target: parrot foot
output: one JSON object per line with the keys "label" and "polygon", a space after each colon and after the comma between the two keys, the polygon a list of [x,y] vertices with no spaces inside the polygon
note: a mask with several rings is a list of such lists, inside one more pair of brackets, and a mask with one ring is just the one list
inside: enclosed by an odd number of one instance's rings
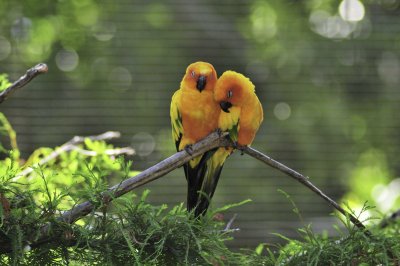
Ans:
{"label": "parrot foot", "polygon": [[247,147],[239,144],[237,143],[239,142],[234,142],[234,148],[240,151],[240,155],[244,155],[244,149]]}
{"label": "parrot foot", "polygon": [[215,132],[218,133],[219,136],[222,136],[223,131],[219,128],[217,128]]}
{"label": "parrot foot", "polygon": [[192,146],[193,145],[189,144],[185,146],[184,149],[191,157],[193,155],[193,151]]}

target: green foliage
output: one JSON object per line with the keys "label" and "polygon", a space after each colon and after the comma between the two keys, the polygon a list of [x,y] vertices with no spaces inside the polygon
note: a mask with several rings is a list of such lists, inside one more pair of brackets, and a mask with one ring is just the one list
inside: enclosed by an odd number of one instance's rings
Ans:
{"label": "green foliage", "polygon": [[[7,237],[12,237],[14,251],[12,256],[4,254],[1,258],[3,263],[11,263],[33,265],[67,264],[65,263],[91,265],[95,264],[104,265],[116,265],[140,263],[147,264],[163,264],[189,262],[193,263],[197,262],[216,261],[231,259],[224,257],[228,254],[234,257],[239,255],[230,252],[223,243],[227,238],[228,233],[222,231],[222,226],[218,223],[206,219],[201,221],[190,219],[183,207],[178,206],[167,212],[165,205],[156,207],[144,202],[146,193],[138,201],[134,201],[132,196],[120,199],[113,206],[113,210],[109,212],[95,213],[84,219],[86,225],[80,226],[76,225],[72,226],[60,225],[66,233],[57,240],[23,253],[23,249],[29,250],[29,246],[24,243],[25,233],[33,233],[27,230],[38,217],[31,219],[33,215],[31,211],[28,216],[20,216],[21,220],[15,220],[17,226],[11,226],[13,231],[2,228]],[[32,227],[38,231],[37,226]]]}
{"label": "green foliage", "polygon": [[368,211],[368,214],[372,215],[371,211],[377,211],[381,213],[385,213],[400,208],[400,199],[398,191],[399,178],[395,178],[388,165],[388,159],[386,158],[385,153],[377,149],[369,149],[360,155],[358,160],[354,168],[350,174],[348,182],[352,189],[345,194],[344,201],[348,202],[350,208],[361,210],[365,201],[374,206],[376,206],[376,209]]}
{"label": "green foliage", "polygon": [[134,201],[130,198],[119,199],[115,205],[115,214],[104,222],[100,219],[92,224],[91,234],[84,237],[76,251],[76,255],[80,254],[82,249],[88,249],[90,255],[82,261],[98,260],[100,264],[113,264],[118,265],[140,263],[147,265],[174,265],[182,263],[186,264],[231,263],[239,261],[250,262],[256,259],[251,256],[247,256],[232,252],[226,247],[225,241],[231,239],[229,231],[223,231],[223,223],[213,220],[210,216],[204,219],[194,219],[188,215],[182,204],[168,210],[166,206],[153,206],[144,202],[147,192],[145,192],[139,200]]}
{"label": "green foliage", "polygon": [[[336,216],[343,223],[339,226],[334,224],[337,236],[331,238],[327,233],[317,234],[313,231],[311,223],[297,230],[299,235],[298,239],[291,239],[280,234],[275,234],[288,243],[284,246],[280,245],[260,244],[255,251],[257,255],[265,255],[269,258],[268,262],[272,265],[374,265],[397,265],[400,258],[400,220],[394,220],[388,224],[385,228],[375,222],[368,230],[373,234],[369,236],[354,226],[348,218],[337,213]],[[279,190],[290,202],[293,207],[293,211],[299,218],[303,222],[302,214],[295,203],[286,192]],[[364,204],[357,218],[374,209]]]}
{"label": "green foliage", "polygon": [[[279,251],[275,253],[270,250],[267,246],[266,250],[274,264],[283,265],[382,265],[397,265],[400,258],[400,223],[398,222],[393,224],[389,227],[383,229],[378,226],[374,226],[368,229],[373,233],[373,237],[368,237],[361,231],[349,225],[349,220],[343,224],[348,225],[344,228],[336,227],[339,237],[332,238],[325,234],[319,235],[313,232],[311,225],[298,230],[300,236],[300,240],[290,239],[280,236],[289,243],[284,246],[279,246]],[[258,252],[260,255],[263,246],[258,246]]]}
{"label": "green foliage", "polygon": [[[299,230],[300,240],[292,239],[278,235],[288,242],[285,246],[273,246],[261,243],[254,251],[248,250],[233,252],[226,246],[232,238],[233,229],[228,229],[218,214],[231,208],[246,204],[250,199],[211,211],[204,217],[195,220],[182,204],[169,208],[165,205],[155,206],[146,202],[149,191],[145,191],[139,199],[134,193],[116,199],[106,206],[100,200],[100,193],[109,186],[137,173],[131,170],[133,164],[122,157],[114,158],[107,153],[113,146],[103,141],[94,141],[87,139],[82,143],[66,150],[65,145],[54,149],[44,148],[37,149],[21,167],[20,156],[13,156],[18,150],[11,152],[0,163],[0,263],[11,265],[175,265],[179,264],[196,265],[313,265],[325,264],[340,265],[371,263],[376,264],[395,264],[400,256],[400,225],[395,222],[383,230],[377,226],[370,228],[374,236],[369,237],[352,226],[348,219],[343,219],[344,227],[336,227],[339,237],[331,238],[326,234],[318,235],[313,232],[311,224]],[[57,219],[61,211],[68,209],[84,201],[90,201],[96,205],[97,209],[74,224],[67,224]],[[5,135],[12,139],[10,147],[17,147],[15,133],[4,115],[0,120]],[[300,211],[287,193],[281,191],[293,205],[294,212],[302,219]],[[55,153],[51,160],[42,161]],[[370,209],[364,207],[361,212],[366,212]],[[25,171],[31,166],[35,171]],[[365,156],[368,163],[371,156]]]}
{"label": "green foliage", "polygon": [[11,84],[8,79],[8,76],[5,74],[0,74],[0,92],[4,90],[11,85]]}
{"label": "green foliage", "polygon": [[[8,155],[0,164],[0,263],[12,265],[106,265],[141,264],[150,265],[203,264],[259,264],[266,259],[251,251],[240,253],[230,251],[226,245],[227,241],[232,239],[230,229],[224,229],[225,223],[214,218],[212,213],[201,219],[194,219],[181,204],[170,209],[166,205],[156,206],[146,203],[147,191],[138,199],[133,193],[117,199],[106,207],[100,200],[100,193],[109,186],[137,173],[131,170],[132,164],[122,157],[114,158],[106,153],[115,147],[105,142],[86,139],[83,143],[67,149],[65,145],[55,148],[38,148],[22,166],[20,158]],[[99,208],[72,225],[62,222],[57,219],[61,211],[68,209],[84,201],[91,201]],[[7,130],[2,131],[12,139],[15,133],[4,115],[1,123]],[[245,204],[248,200],[234,204],[215,210],[221,212],[233,207]],[[33,171],[26,170],[33,167]]]}
{"label": "green foliage", "polygon": [[[4,114],[0,112],[0,136],[4,135],[9,138],[10,146],[11,150],[9,151],[5,148],[1,142],[0,143],[0,154],[3,153],[9,153],[11,158],[15,160],[19,159],[20,153],[20,152],[18,148],[16,137],[16,133],[7,119]],[[2,166],[0,166],[0,174],[1,172]],[[2,165],[6,167],[7,164]]]}
{"label": "green foliage", "polygon": [[[3,188],[1,193],[13,201],[10,213],[1,212],[3,222],[0,228],[3,237],[0,243],[0,252],[7,253],[0,255],[0,262],[5,264],[22,265],[125,265],[142,264],[146,265],[207,264],[231,264],[239,262],[241,264],[258,264],[267,259],[259,256],[252,252],[242,253],[236,253],[229,250],[225,242],[231,239],[230,230],[224,230],[224,223],[215,219],[210,215],[202,219],[194,219],[181,204],[169,210],[166,205],[156,206],[151,205],[145,201],[149,191],[145,191],[139,199],[132,195],[116,199],[110,206],[100,206],[99,211],[92,213],[76,224],[72,225],[58,222],[53,215],[58,212],[63,198],[70,195],[68,189],[57,193],[50,191],[47,180],[40,168],[36,171],[42,175],[42,186],[34,191],[19,189],[20,185],[10,180],[2,180]],[[104,187],[95,175],[89,176],[85,179],[92,185],[82,189],[80,193],[82,199],[91,199],[94,203],[99,193]],[[40,228],[52,221],[50,237],[44,240],[40,240]],[[37,194],[44,194],[39,201],[35,199]]]}

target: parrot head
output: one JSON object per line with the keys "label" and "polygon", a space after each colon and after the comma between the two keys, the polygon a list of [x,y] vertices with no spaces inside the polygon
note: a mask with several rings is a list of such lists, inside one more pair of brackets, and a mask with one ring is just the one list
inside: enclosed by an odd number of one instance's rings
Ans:
{"label": "parrot head", "polygon": [[204,90],[213,90],[217,80],[217,76],[216,72],[214,68],[211,64],[204,62],[196,62],[191,64],[187,68],[186,73],[184,77],[183,82],[187,83],[187,87],[197,89],[200,93]]}
{"label": "parrot head", "polygon": [[244,106],[254,93],[255,87],[253,83],[247,78],[243,75],[239,73],[232,71],[225,71],[218,80],[215,87],[214,92],[214,98],[216,102],[218,102],[221,108],[224,112],[229,113],[229,109],[233,106],[237,106],[240,107]]}

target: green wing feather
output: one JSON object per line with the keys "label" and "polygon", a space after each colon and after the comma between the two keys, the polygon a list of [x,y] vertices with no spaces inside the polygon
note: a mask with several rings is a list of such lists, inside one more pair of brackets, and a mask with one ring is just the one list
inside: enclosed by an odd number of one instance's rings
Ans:
{"label": "green wing feather", "polygon": [[232,127],[228,129],[229,134],[229,138],[230,137],[232,141],[237,142],[238,140],[238,132],[240,127],[239,125],[239,121],[238,119],[237,123],[232,125]]}
{"label": "green wing feather", "polygon": [[179,145],[182,138],[183,132],[182,119],[180,111],[180,102],[181,90],[177,90],[174,94],[172,98],[170,109],[170,114],[172,129],[172,137],[175,143],[176,149],[178,152],[179,150]]}

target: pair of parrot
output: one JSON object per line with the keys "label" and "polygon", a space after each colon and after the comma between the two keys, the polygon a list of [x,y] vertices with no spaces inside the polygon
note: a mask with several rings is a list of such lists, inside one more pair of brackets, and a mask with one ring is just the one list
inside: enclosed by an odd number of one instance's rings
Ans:
{"label": "pair of parrot", "polygon": [[[175,143],[177,151],[183,150],[202,139],[217,129],[229,132],[229,137],[236,143],[238,147],[250,145],[254,139],[257,131],[263,119],[263,111],[261,103],[255,93],[255,87],[251,81],[242,74],[232,71],[226,71],[218,79],[215,69],[211,64],[204,62],[196,62],[189,65],[178,89],[172,97],[170,112],[173,139]],[[184,165],[184,171],[188,185],[187,200],[187,209],[197,217],[205,214],[215,191],[225,160],[233,152],[232,148],[221,147],[209,151],[200,156],[194,158]]]}

